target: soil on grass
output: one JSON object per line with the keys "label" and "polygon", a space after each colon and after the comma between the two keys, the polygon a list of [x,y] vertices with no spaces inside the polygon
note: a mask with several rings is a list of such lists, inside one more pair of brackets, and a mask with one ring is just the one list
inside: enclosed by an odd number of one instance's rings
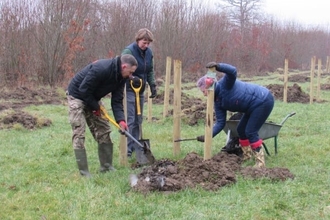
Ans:
{"label": "soil on grass", "polygon": [[206,190],[215,191],[222,187],[231,185],[237,183],[237,176],[240,175],[244,178],[251,179],[265,178],[271,181],[284,181],[288,179],[294,179],[294,175],[286,168],[255,168],[250,166],[242,167],[242,159],[235,154],[231,154],[221,151],[210,159],[205,160],[195,152],[188,153],[184,159],[176,161],[166,159],[162,159],[149,166],[143,168],[141,172],[135,176],[131,174],[130,179],[132,189],[144,194],[155,191],[168,192],[173,192],[189,188],[202,188]]}
{"label": "soil on grass", "polygon": [[[239,141],[237,137],[232,137],[219,153],[207,160],[205,160],[195,152],[188,153],[184,159],[178,161],[174,161],[167,159],[162,159],[157,161],[148,167],[146,167],[137,175],[130,175],[130,181],[132,189],[145,194],[154,191],[171,192],[189,188],[193,188],[200,187],[206,190],[216,190],[227,185],[235,184],[237,180],[237,175],[241,175],[244,178],[252,179],[265,178],[274,181],[284,181],[288,179],[294,179],[294,175],[286,168],[257,168],[249,166],[245,167],[242,166],[243,153],[239,145]],[[228,119],[233,120],[238,120],[242,117],[242,113],[235,113]],[[133,169],[140,166],[136,166],[132,166]]]}
{"label": "soil on grass", "polygon": [[[61,97],[55,89],[50,88],[32,89],[25,87],[19,87],[14,90],[4,89],[0,90],[0,113],[7,110],[8,113],[4,117],[0,116],[0,129],[5,128],[10,128],[15,124],[20,124],[29,129],[33,129],[40,125],[35,117],[21,110],[25,107],[29,105],[56,104],[61,104],[66,103],[65,97]],[[192,126],[197,125],[199,120],[203,120],[205,118],[206,106],[205,104],[206,100],[195,98],[186,93],[181,94],[182,121]],[[288,93],[287,102],[309,103],[309,98],[308,94],[304,93],[299,85],[295,83],[294,85],[288,87]],[[283,100],[283,85],[276,84],[272,84],[267,86],[277,100]],[[289,81],[294,82],[304,82],[309,81],[309,77],[306,75],[299,75],[301,74],[289,77]],[[164,100],[164,93],[160,93],[153,101],[154,104],[163,104]],[[189,82],[196,81],[201,75],[196,75],[190,74],[185,77]],[[321,90],[330,90],[330,84],[321,84]],[[174,90],[171,90],[169,98],[171,105],[173,102]],[[42,121],[42,126],[47,126],[52,123],[46,120]],[[173,109],[169,109],[168,115],[173,115]],[[189,87],[184,87],[184,89],[189,90]]]}
{"label": "soil on grass", "polygon": [[[276,168],[265,168],[243,167],[241,156],[234,153],[230,154],[221,150],[218,154],[207,160],[203,160],[203,158],[194,152],[188,153],[184,159],[178,161],[174,161],[167,159],[160,160],[149,166],[144,168],[138,175],[130,178],[132,189],[142,193],[148,193],[154,191],[171,192],[189,188],[201,187],[207,190],[217,190],[222,187],[228,185],[235,184],[237,180],[237,175],[252,179],[265,178],[274,181],[284,181],[288,179],[294,179],[294,175],[286,168],[274,167]],[[206,109],[205,100],[189,98],[189,95],[182,93],[182,119],[191,126],[199,123],[197,121],[205,118]],[[287,102],[309,103],[309,98],[308,94],[304,93],[299,85],[296,83],[288,87],[288,93]],[[272,84],[267,86],[274,96],[274,99],[283,100],[283,85]],[[164,99],[164,94],[157,96],[158,103],[162,103]],[[170,93],[170,103],[173,103],[173,90]]]}
{"label": "soil on grass", "polygon": [[[309,96],[307,93],[303,92],[300,86],[296,83],[295,82],[292,86],[288,86],[287,95],[287,102],[290,103],[296,102],[297,103],[309,103]],[[275,84],[271,84],[267,86],[266,86],[272,93],[277,100],[283,100],[284,87],[283,85]]]}
{"label": "soil on grass", "polygon": [[[217,190],[222,187],[236,183],[238,175],[248,178],[254,179],[259,178],[265,178],[276,181],[283,181],[289,179],[293,179],[294,175],[286,168],[263,168],[243,167],[241,157],[235,154],[231,154],[221,151],[208,160],[204,160],[199,154],[192,152],[188,153],[182,160],[175,161],[168,159],[159,159],[153,164],[142,169],[141,173],[137,174],[137,184],[131,188],[143,193],[154,191],[172,192],[188,188],[202,187],[206,190]],[[9,112],[5,115],[1,114],[0,121],[0,128],[9,128],[18,123],[29,129],[33,129],[41,125],[46,126],[50,125],[51,121],[44,120],[41,124],[39,119],[21,110],[28,105],[55,104],[62,104],[66,102],[65,98],[59,96],[55,90],[51,89],[46,90],[44,89],[34,90],[26,88],[18,88],[13,91],[6,91],[4,90],[0,92],[0,113]],[[206,100],[194,98],[184,93],[182,95],[182,121],[191,125],[197,125],[199,120],[205,119],[206,104]],[[308,96],[300,90],[302,89],[296,84],[288,89],[288,102],[298,102],[305,103],[309,101]],[[276,99],[282,99],[283,89],[282,85],[269,85],[268,87],[272,92]],[[162,104],[164,99],[164,94],[160,94],[152,102],[156,104]],[[170,95],[170,103],[173,103],[173,90]]]}
{"label": "soil on grass", "polygon": [[21,109],[27,106],[31,105],[54,104],[59,104],[63,103],[63,98],[61,98],[55,89],[35,89],[37,90],[26,88],[28,87],[19,87],[14,90],[4,90],[0,91],[0,111],[7,109]]}
{"label": "soil on grass", "polygon": [[22,126],[27,129],[33,129],[51,125],[52,123],[50,119],[44,118],[38,118],[22,110],[25,107],[31,105],[53,104],[57,105],[62,104],[64,100],[60,96],[55,89],[30,89],[26,87],[20,87],[13,90],[7,90],[3,89],[0,93],[0,129],[8,129],[12,128],[17,124]]}
{"label": "soil on grass", "polygon": [[[202,100],[202,99],[191,97],[189,94],[183,93],[181,95],[181,107],[182,111],[181,118],[183,122],[191,126],[197,125],[200,120],[204,120],[206,116],[206,99]],[[287,99],[287,103],[309,103],[309,95],[303,91],[300,86],[296,82],[292,86],[288,86]],[[279,84],[271,84],[266,86],[271,92],[276,100],[283,100],[283,96],[284,86]],[[160,104],[164,104],[164,93],[160,93],[152,103]],[[169,96],[169,101],[171,105],[173,102],[174,92],[175,91],[171,90]],[[320,88],[324,90],[330,89],[329,85],[324,85]],[[173,109],[169,109],[168,115],[173,115]]]}
{"label": "soil on grass", "polygon": [[52,123],[51,119],[39,118],[35,117],[25,112],[20,110],[16,110],[16,111],[6,115],[2,118],[0,120],[1,121],[0,125],[0,129],[8,129],[13,128],[16,124],[20,124],[21,125],[25,128],[31,130],[37,128],[50,126]]}

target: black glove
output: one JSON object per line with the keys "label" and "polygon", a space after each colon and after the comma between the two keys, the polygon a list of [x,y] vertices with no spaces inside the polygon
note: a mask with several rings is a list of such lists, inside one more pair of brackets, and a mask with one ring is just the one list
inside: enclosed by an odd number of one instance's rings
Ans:
{"label": "black glove", "polygon": [[156,85],[150,85],[151,95],[151,96],[148,97],[150,98],[155,98],[157,95]]}
{"label": "black glove", "polygon": [[125,136],[126,137],[127,137],[126,133],[123,131],[119,129],[118,131],[120,134]]}
{"label": "black glove", "polygon": [[142,80],[138,77],[134,76],[132,79],[131,77],[132,85],[134,88],[140,88],[141,84],[142,84]]}
{"label": "black glove", "polygon": [[219,65],[215,62],[209,62],[208,64],[207,62],[206,68],[211,68],[215,67],[217,70],[217,65]]}
{"label": "black glove", "polygon": [[204,135],[200,136],[198,136],[197,139],[197,141],[202,142],[204,142],[205,138],[204,139]]}

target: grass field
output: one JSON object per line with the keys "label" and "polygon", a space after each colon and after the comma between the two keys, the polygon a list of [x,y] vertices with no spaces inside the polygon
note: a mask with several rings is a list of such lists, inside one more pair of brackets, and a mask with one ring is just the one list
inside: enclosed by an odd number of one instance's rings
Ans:
{"label": "grass field", "polygon": [[[327,102],[309,104],[276,102],[269,120],[278,123],[289,113],[295,111],[296,115],[289,119],[280,130],[278,140],[278,154],[274,155],[273,138],[265,141],[272,156],[266,156],[266,166],[271,167],[286,167],[295,175],[295,179],[282,182],[273,182],[267,179],[249,180],[238,177],[237,183],[214,192],[200,189],[187,189],[179,192],[163,194],[159,192],[143,195],[131,190],[128,179],[129,174],[140,172],[119,165],[118,156],[119,133],[115,131],[110,134],[115,144],[114,166],[118,169],[114,172],[103,174],[98,173],[99,164],[97,156],[97,145],[87,131],[86,145],[90,168],[93,178],[87,179],[79,175],[71,144],[71,129],[68,122],[67,107],[63,105],[30,106],[24,109],[30,114],[51,119],[53,125],[41,129],[27,130],[19,127],[11,130],[0,130],[0,219],[75,219],[151,219],[254,219],[258,220],[279,219],[330,219],[330,148],[329,125],[330,91],[322,91],[321,98]],[[171,118],[151,123],[143,122],[144,136],[150,140],[153,153],[157,159],[163,158],[180,159],[193,150],[203,156],[203,144],[196,141],[181,142],[181,155],[173,157],[173,122]],[[195,137],[204,133],[204,124],[192,127],[182,123],[181,136],[184,138]],[[213,139],[212,153],[217,153],[225,145],[226,135],[222,132]],[[276,75],[266,77],[259,77],[254,80],[257,84],[281,83]],[[155,117],[162,119],[162,106],[153,105],[153,113]],[[309,83],[300,85],[308,93]],[[190,93],[199,96],[197,90],[193,89]]]}

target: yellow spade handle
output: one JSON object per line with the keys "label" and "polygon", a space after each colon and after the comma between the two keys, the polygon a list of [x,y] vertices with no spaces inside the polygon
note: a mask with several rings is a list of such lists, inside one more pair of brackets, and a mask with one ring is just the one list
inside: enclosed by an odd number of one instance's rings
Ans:
{"label": "yellow spade handle", "polygon": [[131,79],[130,83],[132,88],[135,93],[136,99],[137,115],[141,115],[140,102],[140,100],[139,93],[142,87],[142,79],[138,79],[140,80],[140,86],[136,88],[133,86],[133,82]]}
{"label": "yellow spade handle", "polygon": [[[100,108],[102,116],[103,116],[108,120],[114,125],[121,130],[121,128],[119,124],[113,119],[109,116],[104,106],[101,105]],[[125,135],[129,137],[139,146],[143,149],[144,149],[144,146],[137,140],[128,132],[125,129],[124,131]]]}
{"label": "yellow spade handle", "polygon": [[104,106],[102,105],[101,104],[100,108],[102,115],[103,116],[114,125],[119,129],[121,129],[120,125],[113,119],[109,116]]}

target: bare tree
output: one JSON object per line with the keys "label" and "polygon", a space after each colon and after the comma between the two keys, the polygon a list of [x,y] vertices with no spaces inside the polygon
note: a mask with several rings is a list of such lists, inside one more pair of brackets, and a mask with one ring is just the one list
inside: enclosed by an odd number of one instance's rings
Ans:
{"label": "bare tree", "polygon": [[236,63],[243,68],[255,71],[259,67],[255,68],[255,65],[250,65],[258,55],[254,53],[258,52],[257,48],[250,48],[251,45],[257,46],[256,45],[257,40],[253,39],[259,31],[254,28],[256,24],[262,24],[263,22],[259,20],[260,10],[263,0],[221,0],[218,7],[222,12],[227,14],[231,22],[236,46],[234,47],[239,48],[232,54],[234,58],[235,56]]}
{"label": "bare tree", "polygon": [[40,62],[39,76],[43,76],[43,82],[53,86],[60,80],[64,78],[65,71],[62,66],[68,65],[68,55],[72,55],[72,49],[74,53],[79,51],[77,44],[81,44],[81,39],[78,39],[82,33],[86,24],[86,19],[89,6],[90,0],[82,0],[78,2],[73,0],[59,0],[55,1],[51,0],[41,0],[41,5],[40,3],[36,12],[38,13],[39,23],[35,35],[38,45],[41,63]]}
{"label": "bare tree", "polygon": [[219,61],[233,63],[242,70],[251,72],[273,70],[282,66],[285,58],[289,59],[290,68],[296,68],[308,65],[312,55],[325,60],[330,51],[330,42],[329,31],[319,27],[303,27],[297,23],[291,22],[282,23],[271,17],[261,17],[260,7],[263,0],[223,0],[220,13],[205,7],[199,0],[87,0],[27,0],[2,0],[0,4],[0,82],[4,85],[21,86],[41,84],[55,86],[67,84],[70,77],[87,63],[99,58],[110,57],[120,54],[123,48],[134,40],[134,36],[137,30],[143,27],[149,28],[155,34],[155,40],[152,45],[154,52],[156,75],[165,73],[166,56],[181,60],[184,72],[199,75],[205,72],[205,63],[211,61]]}
{"label": "bare tree", "polygon": [[225,19],[222,21],[220,16],[213,14],[208,14],[208,10],[202,7],[201,3],[192,1],[188,3],[183,0],[178,1],[172,0],[165,0],[160,4],[156,19],[156,36],[157,42],[155,45],[157,54],[162,62],[159,65],[159,72],[165,72],[165,64],[166,56],[171,56],[172,58],[182,60],[183,69],[199,70],[204,66],[207,59],[212,59],[217,51],[217,43],[224,39],[218,38],[217,35],[227,28],[222,27],[225,23]]}
{"label": "bare tree", "polygon": [[103,32],[105,35],[105,39],[103,47],[108,51],[111,55],[120,54],[123,49],[134,40],[135,34],[140,28],[147,28],[154,32],[153,27],[154,18],[156,13],[157,1],[145,0],[113,0],[104,4],[103,9],[100,10],[102,15],[107,15],[102,17],[104,28]]}
{"label": "bare tree", "polygon": [[32,46],[30,41],[32,34],[29,29],[28,18],[31,6],[29,1],[23,0],[21,1],[2,1],[0,15],[0,29],[1,41],[0,58],[1,68],[0,81],[8,85],[9,84],[23,86],[33,77],[28,72],[31,68],[31,64],[29,61],[29,57],[33,55],[31,52],[30,47]]}
{"label": "bare tree", "polygon": [[219,8],[225,10],[228,14],[233,23],[239,27],[241,31],[242,36],[243,35],[244,31],[250,27],[250,24],[255,23],[259,20],[259,17],[260,9],[264,0],[221,0],[221,3],[219,4]]}

